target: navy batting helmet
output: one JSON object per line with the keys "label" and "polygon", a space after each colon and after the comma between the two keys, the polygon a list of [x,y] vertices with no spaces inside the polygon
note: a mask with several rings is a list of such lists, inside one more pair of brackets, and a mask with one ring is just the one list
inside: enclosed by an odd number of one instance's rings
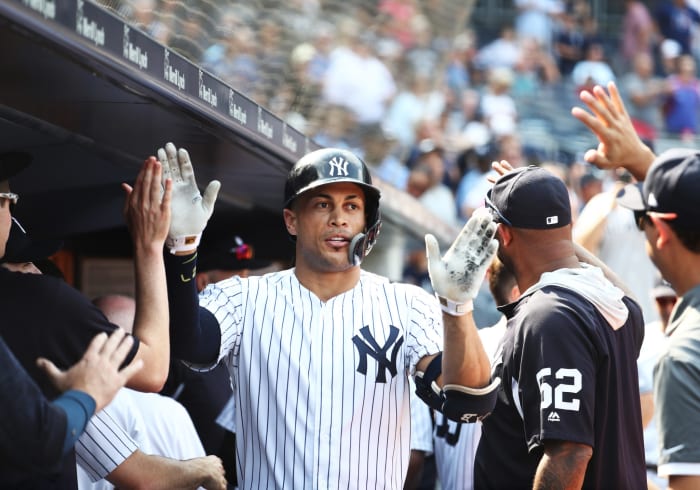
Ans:
{"label": "navy batting helmet", "polygon": [[350,247],[351,261],[357,265],[369,252],[376,241],[381,223],[379,208],[380,190],[373,185],[369,170],[364,162],[357,156],[348,150],[335,148],[325,148],[310,152],[296,162],[288,175],[285,187],[284,204],[285,209],[291,207],[291,203],[300,195],[314,188],[327,184],[342,182],[350,182],[359,185],[365,192],[366,224],[365,233],[355,237]]}

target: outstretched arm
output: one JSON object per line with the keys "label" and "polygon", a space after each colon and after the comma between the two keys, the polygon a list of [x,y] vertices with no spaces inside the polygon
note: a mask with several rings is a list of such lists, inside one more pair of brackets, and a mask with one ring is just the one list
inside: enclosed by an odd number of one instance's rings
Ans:
{"label": "outstretched arm", "polygon": [[598,149],[590,149],[583,155],[586,161],[602,169],[626,168],[638,181],[643,181],[649,168],[655,157],[651,149],[645,145],[636,132],[622,100],[614,82],[610,82],[607,87],[607,92],[602,86],[595,86],[592,91],[583,90],[579,96],[591,111],[590,113],[579,107],[572,108],[571,113],[591,130],[599,140]]}
{"label": "outstretched arm", "polygon": [[220,333],[218,323],[212,314],[199,306],[195,280],[197,257],[196,251],[203,231],[213,212],[215,202],[221,184],[215,180],[208,184],[203,195],[199,192],[190,156],[184,148],[177,149],[173,143],[167,143],[164,148],[157,149],[158,158],[164,169],[162,176],[164,186],[172,181],[172,218],[166,244],[170,252],[165,259],[171,323],[172,352],[175,357],[198,364],[210,364],[216,361],[219,353]]}
{"label": "outstretched arm", "polygon": [[208,490],[225,490],[226,486],[223,465],[220,459],[214,455],[186,460],[179,460],[153,455],[149,455],[137,450],[109,474],[106,479],[117,487],[125,489],[176,490],[186,490],[202,487]]}
{"label": "outstretched arm", "polygon": [[128,386],[137,390],[155,392],[160,391],[168,375],[170,352],[168,328],[169,323],[167,294],[163,256],[163,249],[170,222],[170,211],[171,185],[168,181],[162,189],[161,184],[162,166],[153,156],[144,162],[133,188],[126,184],[122,185],[127,195],[124,207],[124,213],[132,238],[134,250],[136,311],[134,323],[133,334],[141,341],[135,358],[143,360],[145,368],[133,377]]}
{"label": "outstretched arm", "polygon": [[440,257],[439,246],[434,236],[426,235],[426,249],[431,283],[443,310],[444,341],[441,365],[442,376],[434,377],[440,371],[433,365],[434,356],[423,358],[417,366],[416,382],[418,395],[432,407],[439,410],[452,420],[474,422],[490,413],[495,403],[495,396],[500,380],[490,380],[490,363],[482,344],[473,317],[473,300],[496,253],[498,245],[494,237],[496,225],[488,211],[479,208],[472,216],[444,256]]}

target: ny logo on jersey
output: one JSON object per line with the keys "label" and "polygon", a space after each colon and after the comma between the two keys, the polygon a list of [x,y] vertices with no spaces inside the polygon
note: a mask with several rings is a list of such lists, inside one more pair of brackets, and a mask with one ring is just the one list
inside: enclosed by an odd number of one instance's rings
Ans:
{"label": "ny logo on jersey", "polygon": [[341,157],[336,156],[328,162],[330,168],[329,172],[329,176],[348,176],[348,172],[347,167],[349,162]]}
{"label": "ny logo on jersey", "polygon": [[[390,333],[384,345],[381,348],[370,331],[369,326],[365,326],[359,330],[362,337],[355,335],[352,340],[357,348],[360,357],[357,369],[358,372],[366,376],[367,372],[367,357],[370,356],[376,360],[378,364],[376,383],[386,383],[386,371],[388,371],[393,378],[397,373],[397,356],[400,348],[404,340],[403,336],[397,338],[399,334],[399,329],[390,325]],[[391,348],[391,361],[386,355]]]}

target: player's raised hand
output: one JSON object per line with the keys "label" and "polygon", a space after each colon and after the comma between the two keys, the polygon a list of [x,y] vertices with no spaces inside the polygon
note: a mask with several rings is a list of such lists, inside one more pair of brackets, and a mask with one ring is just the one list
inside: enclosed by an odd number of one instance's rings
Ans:
{"label": "player's raised hand", "polygon": [[163,246],[166,240],[170,224],[171,214],[170,206],[171,190],[171,185],[169,181],[165,187],[161,187],[162,165],[151,155],[144,163],[137,177],[133,187],[125,183],[121,185],[127,195],[124,203],[123,212],[133,241],[138,250],[151,248],[161,255]]}
{"label": "player's raised hand", "polygon": [[591,91],[583,90],[580,94],[580,99],[590,109],[590,113],[579,107],[572,108],[571,114],[585,124],[598,139],[599,143],[597,148],[588,150],[583,156],[586,161],[602,169],[613,169],[619,167],[627,168],[638,180],[643,180],[647,169],[655,157],[652,152],[639,137],[614,82],[610,82],[607,86],[607,90],[601,86],[597,85]]}
{"label": "player's raised hand", "polygon": [[53,362],[45,358],[37,358],[37,364],[46,374],[57,389],[62,392],[72,389],[82,391],[91,396],[96,401],[96,411],[100,410],[110,402],[116,394],[143,365],[143,361],[139,359],[134,361],[122,369],[120,367],[133,345],[133,337],[126,335],[123,329],[116,329],[109,337],[103,332],[94,337],[81,360],[65,371],[58,369]]}
{"label": "player's raised hand", "polygon": [[197,185],[191,160],[187,150],[183,148],[177,149],[174,144],[169,142],[157,151],[158,159],[163,166],[163,187],[170,180],[172,184],[172,215],[170,227],[166,244],[172,253],[194,251],[199,244],[202,232],[213,212],[214,206],[220,187],[220,182],[216,180],[209,182],[202,196]]}
{"label": "player's raised hand", "polygon": [[498,244],[494,237],[497,226],[488,210],[484,209],[478,209],[467,222],[445,255],[441,257],[438,243],[434,235],[428,234],[425,237],[429,274],[432,286],[441,304],[443,311],[453,315],[463,315],[473,310],[473,299],[477,294],[488,268],[497,252]]}

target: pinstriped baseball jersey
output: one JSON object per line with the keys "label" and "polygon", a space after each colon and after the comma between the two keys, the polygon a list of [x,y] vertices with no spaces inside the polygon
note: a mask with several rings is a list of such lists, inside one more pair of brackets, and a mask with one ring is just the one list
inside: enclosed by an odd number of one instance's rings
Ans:
{"label": "pinstriped baseball jersey", "polygon": [[408,375],[423,356],[438,352],[442,346],[441,310],[433,297],[416,286],[392,283],[381,277],[362,270],[358,285],[324,303],[300,284],[292,269],[246,279],[235,277],[210,286],[202,292],[199,303],[215,315],[221,327],[221,357],[227,362],[236,392],[237,461],[240,487],[245,489],[372,488],[401,489],[408,465],[410,434],[409,386]]}
{"label": "pinstriped baseball jersey", "polygon": [[130,435],[124,430],[110,412],[115,408],[108,405],[101,411],[95,414],[88,423],[84,432],[78,440],[75,447],[77,464],[87,473],[91,481],[95,482],[104,478],[138,449],[138,445]]}

